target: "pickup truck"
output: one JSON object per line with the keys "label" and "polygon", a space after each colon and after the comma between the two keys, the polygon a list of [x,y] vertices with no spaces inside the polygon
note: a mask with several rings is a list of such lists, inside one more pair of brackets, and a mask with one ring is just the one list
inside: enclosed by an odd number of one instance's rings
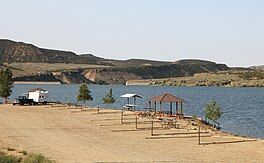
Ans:
{"label": "pickup truck", "polygon": [[37,105],[37,104],[33,99],[29,99],[25,96],[19,96],[18,99],[17,97],[13,103],[13,105],[22,105],[20,106],[27,105]]}

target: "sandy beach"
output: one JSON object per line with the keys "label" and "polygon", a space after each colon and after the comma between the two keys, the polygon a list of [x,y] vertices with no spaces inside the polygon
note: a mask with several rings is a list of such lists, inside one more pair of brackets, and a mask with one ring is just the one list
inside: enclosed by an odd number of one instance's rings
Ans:
{"label": "sandy beach", "polygon": [[124,124],[121,124],[120,119],[121,115],[120,111],[110,110],[104,110],[99,114],[94,110],[69,109],[63,106],[22,106],[0,105],[0,146],[14,148],[18,150],[24,150],[34,153],[40,153],[51,159],[55,160],[60,163],[69,162],[97,162],[101,161],[106,162],[133,162],[137,161],[150,162],[158,161],[167,162],[264,162],[264,140],[239,137],[203,129],[201,139],[202,145],[198,145],[198,133],[194,126],[190,126],[185,120],[179,120],[179,129],[172,128],[168,129],[163,129],[159,123],[154,123],[154,136],[151,136],[151,123],[145,122],[149,120],[140,118],[138,120],[138,129],[135,128],[135,117],[132,112],[125,112]]}

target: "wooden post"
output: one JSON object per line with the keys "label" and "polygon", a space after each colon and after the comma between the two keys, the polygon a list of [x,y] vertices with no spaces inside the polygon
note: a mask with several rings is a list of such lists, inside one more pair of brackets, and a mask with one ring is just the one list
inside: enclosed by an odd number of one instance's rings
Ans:
{"label": "wooden post", "polygon": [[100,109],[101,108],[97,107],[98,115],[100,110]]}
{"label": "wooden post", "polygon": [[151,129],[151,136],[155,135],[153,133],[154,122],[152,118]]}
{"label": "wooden post", "polygon": [[121,117],[121,124],[123,124],[123,110],[122,108]]}
{"label": "wooden post", "polygon": [[136,116],[135,115],[135,120],[136,128],[137,130],[137,121],[138,117]]}
{"label": "wooden post", "polygon": [[200,127],[199,125],[198,132],[198,145],[202,144],[201,143],[200,132]]}
{"label": "wooden post", "polygon": [[154,111],[156,114],[156,102],[155,100],[154,107]]}

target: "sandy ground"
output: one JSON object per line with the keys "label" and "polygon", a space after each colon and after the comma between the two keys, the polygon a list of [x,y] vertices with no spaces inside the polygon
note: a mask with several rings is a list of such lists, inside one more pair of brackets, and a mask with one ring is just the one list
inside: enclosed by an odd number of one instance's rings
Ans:
{"label": "sandy ground", "polygon": [[151,136],[150,126],[152,125],[148,123],[143,124],[144,119],[139,119],[138,129],[135,129],[135,117],[128,112],[124,113],[131,116],[125,116],[125,122],[132,122],[130,123],[120,124],[120,112],[110,111],[102,111],[101,115],[94,111],[84,111],[69,109],[65,107],[37,106],[24,106],[0,105],[0,146],[8,147],[35,153],[40,153],[59,162],[96,162],[100,161],[125,162],[138,161],[151,162],[155,161],[174,162],[264,162],[264,141],[238,137],[211,132],[202,134],[201,140],[204,145],[198,145],[198,138],[196,130],[190,130],[188,126],[181,121],[180,129],[162,129],[159,123],[154,124],[155,129],[154,132],[155,136]]}

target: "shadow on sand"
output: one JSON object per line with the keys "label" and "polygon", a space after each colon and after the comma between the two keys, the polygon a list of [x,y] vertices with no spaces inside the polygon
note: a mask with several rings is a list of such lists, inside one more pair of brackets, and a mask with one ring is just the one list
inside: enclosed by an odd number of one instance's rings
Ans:
{"label": "shadow on sand", "polygon": [[[153,134],[153,136],[170,135],[196,135],[197,137],[198,133],[199,132],[179,132],[177,133],[167,133]],[[209,134],[209,132],[200,132],[200,134]]]}
{"label": "shadow on sand", "polygon": [[[125,132],[136,131],[140,131],[151,130],[151,128],[139,128],[135,129],[131,129],[117,130],[112,130],[112,132]],[[152,129],[159,130],[163,130],[163,128],[161,127],[155,127]]]}
{"label": "shadow on sand", "polygon": [[77,110],[71,111],[71,113],[79,113],[92,112],[96,110],[91,109],[87,109],[79,110],[75,109]]}
{"label": "shadow on sand", "polygon": [[228,141],[214,142],[203,142],[199,144],[202,145],[206,145],[221,144],[227,144],[240,143],[247,142],[258,141],[256,140],[238,140],[236,141]]}
{"label": "shadow on sand", "polygon": [[[146,139],[155,139],[153,140],[157,139],[155,140],[160,139],[171,139],[186,138],[198,138],[198,136],[196,135],[189,135],[187,136],[179,136],[167,137],[169,136],[165,137],[146,137]],[[199,137],[211,137],[211,135],[202,135]]]}
{"label": "shadow on sand", "polygon": [[[112,118],[107,118],[109,119],[102,119],[90,120],[91,122],[102,121],[110,121],[113,120],[111,121],[119,120],[120,122],[120,118],[116,119]],[[125,118],[127,119],[123,119],[126,120],[134,120],[134,118]]]}

